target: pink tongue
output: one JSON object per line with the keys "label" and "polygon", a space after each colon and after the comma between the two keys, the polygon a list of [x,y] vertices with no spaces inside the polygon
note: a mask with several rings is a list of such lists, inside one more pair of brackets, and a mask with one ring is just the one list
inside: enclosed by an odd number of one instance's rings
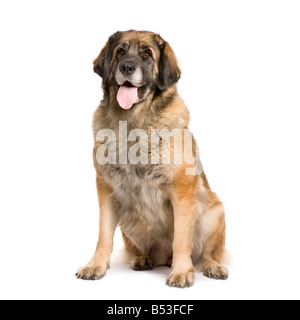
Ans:
{"label": "pink tongue", "polygon": [[136,87],[132,87],[120,86],[120,87],[117,94],[117,100],[121,108],[125,109],[126,110],[130,109],[133,105],[138,99],[138,88]]}

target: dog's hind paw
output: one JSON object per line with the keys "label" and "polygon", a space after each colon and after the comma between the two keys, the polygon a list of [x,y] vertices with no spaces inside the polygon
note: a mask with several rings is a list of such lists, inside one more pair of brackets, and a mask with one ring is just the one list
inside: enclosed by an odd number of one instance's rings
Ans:
{"label": "dog's hind paw", "polygon": [[154,262],[149,257],[143,256],[137,256],[133,258],[132,259],[130,265],[133,270],[137,271],[141,271],[152,270],[154,267]]}
{"label": "dog's hind paw", "polygon": [[204,268],[203,273],[204,276],[212,279],[219,280],[224,280],[228,279],[229,273],[228,274],[228,270],[226,267],[217,265],[218,266],[211,266]]}

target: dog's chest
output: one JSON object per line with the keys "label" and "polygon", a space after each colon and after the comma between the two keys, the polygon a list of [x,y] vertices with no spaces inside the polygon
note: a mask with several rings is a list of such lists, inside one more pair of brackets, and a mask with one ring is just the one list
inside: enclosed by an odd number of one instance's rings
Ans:
{"label": "dog's chest", "polygon": [[160,202],[165,190],[170,184],[170,180],[165,171],[158,166],[150,165],[111,165],[105,167],[105,176],[109,179],[114,191],[114,195],[118,200],[122,201],[122,207],[137,205],[137,201],[142,206],[153,208],[153,201]]}
{"label": "dog's chest", "polygon": [[148,165],[106,165],[103,171],[113,189],[113,199],[117,213],[121,222],[124,221],[134,223],[134,220],[151,224],[163,223],[171,213],[171,208],[170,201],[168,197],[168,189],[171,188],[171,180],[166,169],[162,166]]}

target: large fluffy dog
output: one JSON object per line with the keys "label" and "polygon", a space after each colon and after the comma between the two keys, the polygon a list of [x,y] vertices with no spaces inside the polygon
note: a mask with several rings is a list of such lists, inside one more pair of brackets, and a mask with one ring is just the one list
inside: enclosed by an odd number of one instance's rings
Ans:
{"label": "large fluffy dog", "polygon": [[[97,174],[96,180],[100,209],[100,227],[99,238],[95,254],[88,264],[78,270],[77,277],[88,280],[100,279],[105,275],[110,263],[110,258],[113,248],[113,239],[116,227],[120,225],[123,236],[126,250],[130,257],[131,265],[134,270],[149,270],[160,265],[173,266],[167,284],[174,287],[187,287],[193,284],[195,270],[201,270],[205,276],[216,279],[227,279],[228,271],[222,264],[225,248],[225,218],[223,205],[215,194],[211,190],[205,175],[198,166],[185,158],[181,163],[174,161],[175,147],[175,138],[167,143],[161,137],[157,145],[150,144],[150,140],[126,139],[128,132],[137,129],[142,129],[149,134],[164,129],[183,133],[181,141],[188,141],[183,138],[188,133],[189,113],[183,101],[178,94],[176,85],[181,74],[175,55],[170,45],[158,35],[150,32],[131,31],[118,32],[111,36],[94,63],[94,71],[102,77],[103,83],[104,98],[95,113],[93,125],[95,142],[94,155],[94,162]],[[127,156],[134,143],[138,144],[136,154],[146,151],[149,155],[149,162],[129,162]],[[113,151],[112,145],[117,153],[111,157],[112,161],[99,160],[99,149],[107,148],[105,155],[109,159],[108,153]],[[107,140],[97,134],[105,129],[115,134],[109,144]],[[169,152],[172,156],[169,164],[163,161],[163,155]],[[120,121],[126,124],[125,131],[120,132]],[[153,163],[150,158],[155,152],[158,157]],[[192,138],[193,157],[195,155],[195,142]]]}

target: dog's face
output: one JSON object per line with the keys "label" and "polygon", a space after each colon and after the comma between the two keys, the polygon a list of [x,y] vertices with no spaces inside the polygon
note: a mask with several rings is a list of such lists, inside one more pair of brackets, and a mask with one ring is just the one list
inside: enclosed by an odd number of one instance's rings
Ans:
{"label": "dog's face", "polygon": [[181,73],[174,53],[169,44],[162,39],[159,35],[145,31],[141,32],[132,30],[124,32],[118,32],[111,36],[99,55],[94,62],[94,71],[102,77],[104,90],[111,93],[113,87],[119,105],[124,109],[129,109],[136,104],[142,102],[152,93],[157,91],[165,91],[179,80]]}

